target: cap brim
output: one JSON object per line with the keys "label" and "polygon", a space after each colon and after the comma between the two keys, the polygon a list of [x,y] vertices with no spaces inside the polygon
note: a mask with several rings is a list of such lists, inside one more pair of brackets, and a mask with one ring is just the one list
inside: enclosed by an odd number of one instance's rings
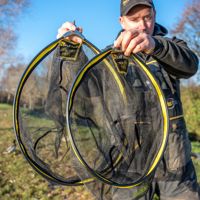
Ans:
{"label": "cap brim", "polygon": [[140,2],[136,3],[133,4],[132,2],[131,5],[128,5],[129,3],[126,5],[126,9],[122,10],[121,16],[122,15],[127,15],[130,10],[134,7],[138,5],[144,5],[152,8],[154,6],[150,3],[146,2]]}

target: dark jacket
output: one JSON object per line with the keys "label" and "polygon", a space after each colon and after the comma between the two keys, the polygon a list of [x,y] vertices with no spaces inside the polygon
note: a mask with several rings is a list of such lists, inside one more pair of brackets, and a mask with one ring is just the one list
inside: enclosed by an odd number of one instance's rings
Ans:
{"label": "dark jacket", "polygon": [[[153,35],[156,44],[154,51],[151,55],[147,55],[142,52],[138,54],[142,59],[149,67],[153,73],[156,77],[165,95],[167,103],[169,101],[173,103],[169,108],[169,116],[172,117],[182,115],[183,111],[182,110],[182,105],[180,95],[180,78],[189,78],[194,75],[197,71],[198,67],[198,59],[196,55],[192,52],[184,41],[176,38],[176,37],[171,38],[166,37],[167,31],[164,27],[156,23]],[[147,63],[152,63],[152,61],[157,61],[150,65]]]}
{"label": "dark jacket", "polygon": [[177,78],[188,78],[195,74],[197,72],[198,66],[198,59],[196,55],[192,52],[184,41],[176,38],[175,36],[171,39],[164,36],[167,34],[167,30],[165,28],[158,24],[156,24],[155,27],[154,34],[153,36],[156,43],[155,52],[151,55],[160,62],[163,66],[166,71]]}
{"label": "dark jacket", "polygon": [[[156,43],[155,49],[151,56],[147,56],[141,55],[146,63],[148,59],[156,59],[159,64],[162,74],[162,78],[158,77],[156,73],[158,72],[154,73],[159,80],[163,78],[163,82],[167,83],[167,87],[165,88],[162,87],[162,81],[160,84],[162,88],[166,98],[167,104],[169,101],[173,102],[172,105],[168,105],[168,110],[170,121],[168,142],[166,148],[163,159],[159,166],[157,170],[156,177],[158,180],[162,180],[167,181],[172,180],[172,182],[176,180],[180,183],[186,180],[189,176],[187,177],[188,172],[186,167],[191,161],[191,147],[185,122],[183,115],[182,105],[180,95],[180,78],[189,78],[194,75],[197,71],[199,62],[197,56],[192,52],[184,41],[174,37],[171,39],[165,36],[167,33],[167,29],[156,23],[153,37]],[[172,183],[171,186],[177,193],[178,190],[178,186],[176,191]],[[195,183],[195,176],[191,180]],[[190,173],[193,173],[191,169]]]}
{"label": "dark jacket", "polygon": [[[170,39],[164,36],[167,34],[167,30],[160,25],[156,24],[153,36],[156,43],[155,49],[152,55],[148,55],[143,53],[137,53],[149,67],[159,83],[167,100],[169,111],[169,118],[180,117],[179,120],[175,121],[171,120],[171,124],[170,133],[177,132],[177,134],[170,134],[167,148],[164,159],[168,169],[176,170],[186,165],[190,160],[189,142],[182,114],[182,106],[180,96],[180,78],[188,78],[196,73],[198,66],[198,60],[195,54],[190,50],[185,42],[174,37],[175,38]],[[57,137],[55,142],[57,151],[58,151],[63,132],[61,128],[65,123],[66,96],[76,75],[79,70],[88,60],[83,47],[75,61],[64,59],[62,59],[60,48],[58,46],[53,60],[49,91],[47,101],[47,109],[49,114],[55,121],[57,125],[61,130]],[[86,113],[81,112],[87,110],[88,120],[91,115],[94,123],[104,128],[106,125],[105,121],[108,120],[110,124],[118,125],[117,120],[118,114],[118,110],[112,109],[112,105],[118,105],[117,101],[119,98],[114,93],[114,86],[110,87],[108,91],[112,91],[113,93],[108,96],[105,95],[107,91],[102,89],[105,93],[104,98],[108,97],[109,101],[106,102],[111,111],[113,120],[110,120],[109,112],[101,117],[99,109],[103,115],[105,110],[103,106],[101,106],[101,98],[96,98],[101,96],[91,91],[99,91],[92,89],[96,87],[96,79],[90,78],[84,82],[87,83],[89,90],[83,90],[86,101],[90,108],[85,106],[83,98],[75,105],[83,106],[84,108],[81,107],[80,112],[78,106],[75,109],[76,113],[80,116],[86,117]],[[103,82],[109,82],[109,79],[105,77],[98,88],[104,87]],[[160,169],[163,175],[163,171],[164,165],[161,161]],[[94,94],[91,98],[87,98],[88,93],[90,96],[90,91]],[[135,107],[139,110],[142,105]],[[118,109],[123,111],[122,105]],[[104,131],[106,133],[113,129],[109,127],[109,131]],[[127,113],[125,112],[124,116],[128,116]],[[70,50],[66,46],[66,51]],[[136,101],[131,99],[132,103]],[[82,90],[79,89],[80,95]],[[104,116],[108,116],[106,120]],[[106,153],[108,149],[104,149]]]}
{"label": "dark jacket", "polygon": [[[188,78],[196,73],[198,66],[198,60],[195,54],[190,50],[185,42],[174,37],[172,39],[165,37],[167,30],[160,25],[156,24],[153,37],[156,43],[155,49],[152,55],[148,55],[143,53],[137,53],[149,67],[159,83],[166,98],[166,102],[172,103],[168,105],[169,111],[169,115],[171,118],[179,116],[178,120],[170,120],[170,132],[167,147],[163,158],[163,162],[160,162],[159,168],[157,169],[156,178],[166,180],[172,180],[176,183],[174,178],[180,177],[181,180],[185,178],[185,174],[182,170],[190,161],[190,145],[183,117],[182,116],[182,106],[180,98],[180,78]],[[60,47],[55,51],[59,52],[54,56],[52,67],[50,86],[48,94],[47,105],[49,114],[55,121],[58,127],[65,125],[64,114],[66,105],[62,106],[63,102],[66,104],[66,95],[68,95],[68,91],[78,71],[88,60],[83,48],[75,61],[62,59],[60,53]],[[114,113],[115,109],[110,109],[114,120],[110,122],[109,115],[102,113],[108,110],[101,106],[101,102],[98,97],[94,92],[90,93],[94,94],[90,100],[86,98],[91,108],[85,107],[84,100],[75,104],[77,105],[84,105],[83,111],[87,110],[88,120],[91,115],[94,123],[102,127],[106,127],[108,123],[116,125],[105,129],[105,138],[109,138],[108,141],[115,141],[111,143],[117,145],[118,138],[110,138],[106,134],[111,135],[113,134],[109,134],[113,127],[117,128],[119,135],[123,137],[120,124],[115,118],[119,112]],[[113,92],[112,94],[107,95],[109,100],[106,105],[117,107],[119,98],[114,93],[114,85],[107,90]],[[59,148],[62,135],[62,129],[61,132],[57,137],[55,142],[57,152]],[[90,87],[90,92],[95,86],[95,82],[92,78],[87,80]],[[124,129],[125,132],[132,134],[132,126],[126,127],[129,129]],[[103,89],[103,82],[109,82],[109,79],[105,77],[100,85]],[[77,110],[78,116],[83,116],[87,119],[85,111],[83,114]],[[108,149],[106,148],[102,148],[103,152],[107,155]],[[139,102],[141,105],[135,108],[139,109],[143,105]],[[87,96],[89,92],[88,92],[81,96]],[[167,170],[169,176],[165,176]],[[70,50],[66,46],[66,51]],[[131,99],[131,101],[135,103],[135,101]],[[101,113],[105,114],[101,117]],[[107,91],[102,89],[106,93]],[[64,94],[62,99],[62,93]],[[48,103],[48,100],[52,100]],[[150,139],[155,137],[149,137]],[[105,93],[104,98],[106,98]]]}

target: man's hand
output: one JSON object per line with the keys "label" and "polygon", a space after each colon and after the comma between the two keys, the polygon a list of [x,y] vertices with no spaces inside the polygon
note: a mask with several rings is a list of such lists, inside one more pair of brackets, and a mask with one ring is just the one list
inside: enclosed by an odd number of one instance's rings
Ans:
{"label": "man's hand", "polygon": [[155,47],[155,42],[151,35],[148,34],[144,32],[142,32],[135,30],[126,30],[122,32],[121,33],[120,35],[114,43],[114,47],[119,48],[124,52],[124,55],[128,56],[132,53],[134,53],[143,52],[147,54],[151,54],[153,51]]}
{"label": "man's hand", "polygon": [[[82,33],[82,31],[83,31],[81,27],[76,27],[76,25],[74,23],[70,22],[66,22],[62,24],[62,25],[58,30],[57,39],[64,35],[65,33],[69,31],[73,31],[77,30]],[[79,43],[83,43],[82,42],[81,38],[80,38],[76,36],[71,36],[66,38],[68,39],[75,42]]]}

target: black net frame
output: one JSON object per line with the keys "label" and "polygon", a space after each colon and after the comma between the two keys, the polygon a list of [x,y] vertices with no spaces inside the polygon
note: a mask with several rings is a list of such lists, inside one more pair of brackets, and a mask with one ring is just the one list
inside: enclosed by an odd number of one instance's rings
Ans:
{"label": "black net frame", "polygon": [[[87,161],[82,157],[82,154],[76,144],[76,140],[74,136],[74,131],[72,128],[71,113],[73,105],[74,97],[78,89],[77,89],[81,84],[81,82],[85,74],[97,64],[99,63],[109,55],[116,51],[111,48],[108,48],[92,59],[80,72],[77,76],[73,84],[68,97],[66,114],[67,118],[67,124],[70,141],[72,145],[72,148],[77,158],[82,165],[87,168],[90,173],[101,181],[107,184],[112,185],[119,188],[129,188],[137,186],[141,184],[151,177],[159,163],[161,159],[165,149],[167,141],[168,135],[168,113],[166,104],[164,96],[161,89],[154,76],[145,64],[141,60],[137,55],[131,55],[131,59],[133,59],[140,67],[140,68],[146,75],[156,91],[161,110],[163,121],[163,136],[162,141],[151,165],[143,174],[142,176],[129,183],[128,182],[120,183],[120,181],[115,181],[105,176],[109,167],[99,171],[95,169],[88,165]],[[117,80],[119,87],[119,89],[122,95],[122,101],[126,101],[126,95],[121,88],[120,84],[123,88],[123,83]],[[123,69],[122,65],[118,70],[119,73],[124,74],[126,70]],[[114,72],[112,66],[112,73],[113,71],[116,75],[116,71]],[[117,162],[120,161],[119,155]],[[111,66],[114,64],[112,62]],[[116,79],[115,75],[113,75]]]}
{"label": "black net frame", "polygon": [[[100,50],[87,40],[81,33],[77,31],[72,31],[74,32],[68,32],[60,38],[54,41],[47,46],[38,53],[33,59],[27,67],[24,72],[22,76],[18,85],[14,101],[13,108],[13,122],[17,140],[19,144],[21,150],[25,158],[34,170],[36,171],[43,177],[49,181],[57,184],[71,186],[75,186],[82,185],[89,182],[94,182],[93,178],[82,180],[77,175],[74,179],[70,180],[67,180],[62,177],[57,176],[53,174],[53,173],[49,171],[48,167],[46,167],[44,162],[29,152],[28,154],[28,151],[27,146],[23,143],[26,136],[23,135],[24,129],[23,131],[24,127],[21,117],[20,112],[20,103],[21,99],[20,99],[27,81],[39,64],[60,45],[62,46],[62,42],[64,42],[67,40],[64,38],[74,35],[82,39],[82,43],[77,46],[82,46],[83,44],[93,51],[95,55],[96,54],[100,52]],[[37,140],[34,145],[34,149],[36,149],[40,140],[45,137],[48,133],[48,131],[45,131],[47,132],[40,137]],[[72,56],[70,53],[69,58]]]}

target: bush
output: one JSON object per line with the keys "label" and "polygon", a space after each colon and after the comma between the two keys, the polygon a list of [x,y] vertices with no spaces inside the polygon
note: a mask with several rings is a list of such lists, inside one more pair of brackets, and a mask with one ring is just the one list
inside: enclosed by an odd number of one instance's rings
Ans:
{"label": "bush", "polygon": [[190,86],[182,86],[181,91],[181,97],[183,105],[184,114],[187,125],[188,131],[192,133],[198,137],[199,139],[200,137],[200,98],[200,86],[196,85],[192,85]]}

